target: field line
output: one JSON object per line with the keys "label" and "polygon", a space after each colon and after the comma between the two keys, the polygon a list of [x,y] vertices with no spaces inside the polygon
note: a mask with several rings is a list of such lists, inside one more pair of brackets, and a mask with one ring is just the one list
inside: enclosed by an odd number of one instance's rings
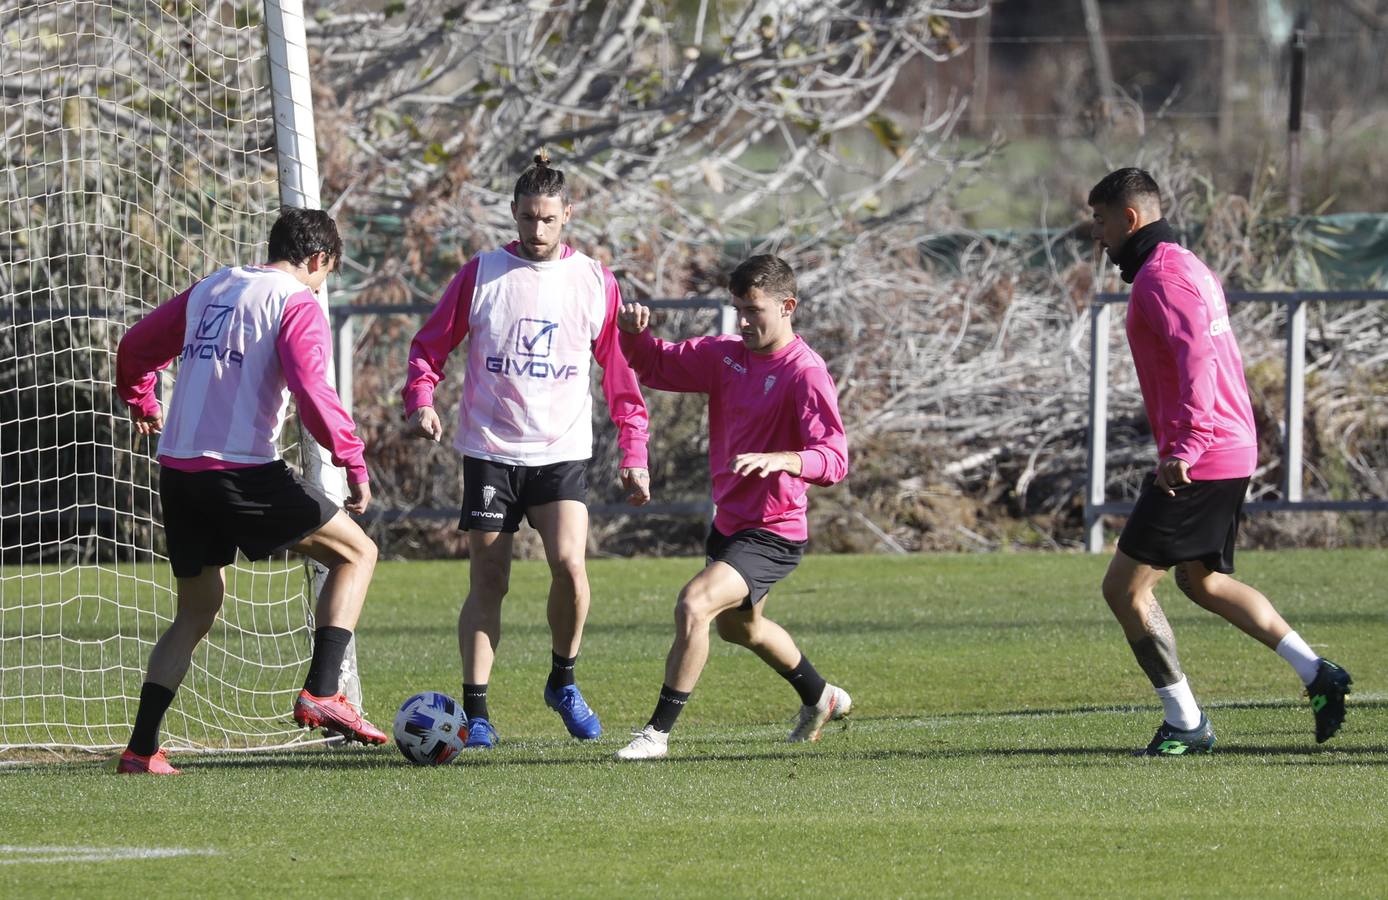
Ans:
{"label": "field line", "polygon": [[72,863],[159,859],[187,856],[206,856],[219,855],[219,851],[211,849],[140,847],[43,846],[26,846],[0,845],[0,865],[32,863]]}

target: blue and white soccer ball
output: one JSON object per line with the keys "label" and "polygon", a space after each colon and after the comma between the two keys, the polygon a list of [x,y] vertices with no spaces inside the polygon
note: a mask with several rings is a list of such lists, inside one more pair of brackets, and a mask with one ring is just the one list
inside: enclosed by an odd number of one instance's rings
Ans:
{"label": "blue and white soccer ball", "polygon": [[449,763],[463,747],[466,736],[466,718],[460,704],[450,696],[439,692],[425,691],[412,696],[403,703],[394,720],[393,733],[397,747],[410,762],[420,765],[439,765]]}

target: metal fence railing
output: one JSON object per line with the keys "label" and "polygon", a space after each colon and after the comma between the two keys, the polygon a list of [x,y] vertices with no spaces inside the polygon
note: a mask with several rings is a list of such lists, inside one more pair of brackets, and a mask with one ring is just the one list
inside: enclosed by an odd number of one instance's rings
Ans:
{"label": "metal fence railing", "polygon": [[[1388,497],[1352,501],[1308,500],[1302,498],[1306,320],[1307,303],[1378,302],[1388,300],[1388,291],[1352,291],[1228,292],[1225,299],[1230,303],[1263,302],[1280,303],[1286,306],[1285,391],[1286,400],[1283,427],[1281,500],[1249,502],[1244,508],[1249,511],[1388,511]],[[1109,341],[1112,305],[1129,301],[1128,293],[1100,293],[1091,305],[1088,466],[1084,513],[1086,547],[1090,553],[1100,552],[1104,545],[1103,515],[1130,513],[1133,503],[1106,502],[1106,441]]]}

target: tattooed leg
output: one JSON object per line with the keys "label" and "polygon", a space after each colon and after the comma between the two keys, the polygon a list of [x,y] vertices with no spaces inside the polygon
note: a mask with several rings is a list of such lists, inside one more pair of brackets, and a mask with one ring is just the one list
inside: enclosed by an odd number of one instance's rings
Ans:
{"label": "tattooed leg", "polygon": [[1162,609],[1154,596],[1148,604],[1145,619],[1147,635],[1135,641],[1130,641],[1130,645],[1139,664],[1155,688],[1162,688],[1177,683],[1184,676],[1179,664],[1174,636]]}

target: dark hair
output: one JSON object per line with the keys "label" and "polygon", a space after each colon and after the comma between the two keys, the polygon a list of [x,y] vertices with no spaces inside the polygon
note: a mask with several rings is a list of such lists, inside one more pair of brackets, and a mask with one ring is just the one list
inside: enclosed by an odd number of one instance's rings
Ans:
{"label": "dark hair", "polygon": [[571,203],[569,190],[566,184],[563,172],[550,166],[550,158],[546,149],[542,148],[533,158],[533,164],[525,169],[517,181],[514,189],[513,200],[518,202],[522,196],[558,196],[566,207]]}
{"label": "dark hair", "polygon": [[296,266],[303,264],[309,257],[319,253],[328,253],[334,268],[340,260],[343,248],[342,241],[334,220],[325,210],[285,207],[271,229],[269,239],[269,262],[287,261]]}
{"label": "dark hair", "polygon": [[1111,172],[1098,182],[1089,193],[1088,202],[1089,206],[1128,207],[1135,207],[1149,200],[1153,204],[1160,206],[1160,189],[1154,178],[1145,170],[1129,167]]}
{"label": "dark hair", "polygon": [[785,261],[774,255],[757,255],[749,258],[738,265],[729,277],[729,290],[734,296],[746,299],[753,289],[758,289],[763,293],[775,299],[782,299],[796,295],[797,288],[795,274]]}

